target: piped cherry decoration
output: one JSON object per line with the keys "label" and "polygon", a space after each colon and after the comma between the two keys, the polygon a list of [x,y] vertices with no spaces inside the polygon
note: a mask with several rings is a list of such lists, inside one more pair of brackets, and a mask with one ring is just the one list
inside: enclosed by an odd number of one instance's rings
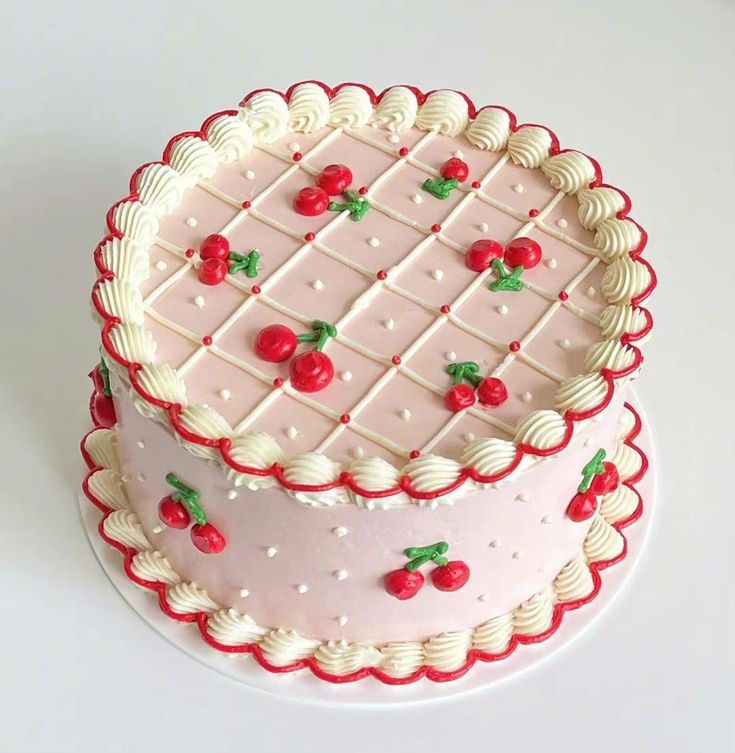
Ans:
{"label": "piped cherry decoration", "polygon": [[481,404],[496,407],[504,403],[508,398],[508,392],[504,383],[501,379],[494,377],[488,377],[481,379],[477,387],[477,397]]}
{"label": "piped cherry decoration", "polygon": [[518,237],[509,242],[505,248],[505,262],[511,267],[521,267],[527,271],[538,265],[542,257],[542,250],[540,245],[533,239],[526,237]]}
{"label": "piped cherry decoration", "polygon": [[189,513],[185,505],[181,502],[176,500],[171,496],[166,496],[159,502],[158,511],[159,518],[163,523],[169,527],[177,529],[184,529],[188,527],[191,521]]}
{"label": "piped cherry decoration", "polygon": [[466,384],[454,384],[446,393],[444,399],[446,407],[453,412],[458,412],[474,405],[476,398],[474,389],[470,386]]}
{"label": "piped cherry decoration", "polygon": [[112,428],[117,422],[113,399],[103,393],[98,393],[94,395],[91,406],[92,414],[98,425],[107,428]]}
{"label": "piped cherry decoration", "polygon": [[316,185],[330,196],[340,195],[351,185],[353,178],[350,168],[343,164],[330,164],[325,167],[316,179]]}
{"label": "piped cherry decoration", "polygon": [[306,216],[317,216],[326,212],[330,202],[329,195],[323,188],[316,186],[309,186],[300,190],[294,199],[293,204],[295,211],[300,214]]}
{"label": "piped cherry decoration", "polygon": [[595,494],[590,490],[583,492],[579,492],[573,497],[568,506],[566,512],[568,518],[575,522],[581,522],[590,518],[595,512],[597,508],[597,500]]}
{"label": "piped cherry decoration", "polygon": [[444,162],[440,170],[441,179],[427,178],[422,185],[422,189],[426,191],[435,197],[443,200],[448,198],[453,190],[457,188],[458,184],[465,181],[469,174],[469,169],[466,163],[461,159],[454,157]]}
{"label": "piped cherry decoration", "polygon": [[191,529],[190,535],[193,545],[200,551],[206,554],[215,554],[220,552],[225,548],[226,540],[216,527],[210,523],[196,524]]}
{"label": "piped cherry decoration", "polygon": [[473,242],[467,250],[465,254],[465,263],[468,268],[476,272],[482,272],[489,268],[494,259],[502,259],[504,252],[502,245],[496,241],[491,239],[480,239]]}
{"label": "piped cherry decoration", "polygon": [[283,362],[292,356],[295,351],[298,342],[297,337],[293,331],[285,325],[279,324],[274,324],[265,327],[258,332],[255,341],[255,351],[259,358],[271,362]]}
{"label": "piped cherry decoration", "polygon": [[220,234],[211,234],[204,238],[200,246],[200,256],[202,260],[211,259],[220,259],[226,262],[229,258],[230,248],[229,240],[224,236]]}
{"label": "piped cherry decoration", "polygon": [[388,573],[384,578],[384,586],[387,593],[400,600],[406,600],[411,598],[416,595],[423,586],[425,581],[423,574],[418,571],[412,571],[402,568]]}
{"label": "piped cherry decoration", "polygon": [[332,324],[319,320],[315,320],[312,325],[312,333],[297,336],[298,342],[315,342],[314,350],[299,354],[291,362],[289,368],[289,374],[292,386],[302,392],[310,393],[322,390],[331,382],[334,376],[334,366],[330,357],[321,351],[329,339],[337,336],[337,330]]}
{"label": "piped cherry decoration", "polygon": [[604,472],[595,474],[590,485],[590,490],[597,495],[604,495],[613,491],[619,486],[620,480],[618,471],[616,467],[613,463],[605,461],[602,466]]}
{"label": "piped cherry decoration", "polygon": [[203,260],[199,268],[198,275],[199,279],[203,284],[212,286],[217,285],[223,282],[230,269],[226,260],[216,257],[210,257]]}
{"label": "piped cherry decoration", "polygon": [[469,579],[470,575],[469,567],[463,561],[458,560],[451,561],[434,569],[431,573],[431,579],[434,586],[439,590],[447,592],[456,591],[465,585]]}
{"label": "piped cherry decoration", "polygon": [[619,476],[616,466],[609,462],[603,462],[606,455],[604,450],[600,449],[582,470],[582,481],[579,485],[577,492],[568,505],[566,512],[567,517],[574,522],[581,522],[590,518],[596,511],[598,506],[597,497],[615,490],[619,484]]}
{"label": "piped cherry decoration", "polygon": [[[445,404],[447,408],[456,412],[472,406],[477,397],[482,404],[495,407],[503,403],[508,398],[508,393],[504,383],[500,379],[493,377],[481,377],[479,373],[479,365],[474,362],[457,362],[447,365],[446,370],[454,379],[454,384],[445,395]],[[470,385],[462,383],[468,381]]]}
{"label": "piped cherry decoration", "polygon": [[460,182],[464,182],[467,178],[469,174],[469,167],[463,160],[457,157],[453,157],[444,162],[441,168],[441,174],[444,179],[454,179]]}

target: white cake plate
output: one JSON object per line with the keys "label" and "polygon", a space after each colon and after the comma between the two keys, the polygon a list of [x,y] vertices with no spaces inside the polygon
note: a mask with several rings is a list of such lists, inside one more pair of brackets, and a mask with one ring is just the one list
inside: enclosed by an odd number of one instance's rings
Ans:
{"label": "white cake plate", "polygon": [[490,663],[477,662],[463,678],[439,684],[425,679],[406,685],[392,687],[372,678],[337,685],[320,680],[306,670],[282,674],[273,674],[263,669],[247,654],[224,654],[206,645],[194,625],[173,621],[160,611],[154,594],[135,585],[124,573],[121,555],[101,538],[96,530],[102,513],[81,494],[78,499],[81,518],[92,549],[109,579],[128,604],[159,634],[190,657],[256,691],[311,704],[374,707],[427,703],[457,698],[510,679],[538,665],[568,646],[588,629],[612,603],[629,581],[646,543],[656,504],[656,461],[650,428],[637,396],[633,393],[629,400],[641,417],[642,429],[635,442],[649,458],[649,470],[636,486],[643,500],[644,508],[641,518],[624,530],[628,545],[628,555],[619,563],[602,571],[602,587],[596,598],[580,608],[566,612],[559,628],[550,638],[538,644],[520,645],[506,660]]}

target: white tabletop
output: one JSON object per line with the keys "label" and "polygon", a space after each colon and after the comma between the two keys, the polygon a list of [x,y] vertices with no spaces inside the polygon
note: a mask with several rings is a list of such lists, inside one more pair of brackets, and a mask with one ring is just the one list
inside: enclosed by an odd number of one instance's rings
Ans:
{"label": "white tabletop", "polygon": [[[0,25],[3,81],[0,313],[3,321],[0,367],[0,455],[2,462],[0,561],[2,684],[0,751],[346,751],[601,751],[728,750],[734,743],[728,709],[733,704],[732,511],[733,333],[730,284],[735,272],[733,206],[733,5],[726,2],[515,2],[318,2],[287,10],[275,3],[15,2]],[[81,468],[76,445],[86,427],[87,371],[95,359],[98,332],[87,316],[92,254],[108,206],[125,193],[128,176],[138,164],[158,157],[168,137],[237,102],[242,94],[260,85],[281,88],[308,76],[329,82],[364,81],[378,88],[394,83],[463,88],[479,103],[506,104],[524,121],[550,124],[563,143],[599,158],[607,180],[632,194],[635,217],[652,235],[647,256],[655,264],[661,283],[651,305],[658,324],[638,388],[658,442],[661,498],[652,536],[632,584],[581,641],[536,669],[495,689],[437,706],[375,711],[315,708],[255,694],[184,656],[147,627],[111,588],[85,541],[73,499]]]}

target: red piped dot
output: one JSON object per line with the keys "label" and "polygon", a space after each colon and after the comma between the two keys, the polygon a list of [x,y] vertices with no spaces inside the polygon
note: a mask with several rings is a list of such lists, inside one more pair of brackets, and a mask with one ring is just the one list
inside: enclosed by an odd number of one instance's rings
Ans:
{"label": "red piped dot", "polygon": [[362,186],[358,189],[358,193],[361,195],[365,195],[368,193],[368,189],[367,186]]}
{"label": "red piped dot", "polygon": [[419,450],[412,450],[409,454],[410,459],[414,459],[418,458],[421,454]]}
{"label": "red piped dot", "polygon": [[192,258],[195,254],[195,250],[192,248],[188,248],[185,252],[185,256],[188,258]]}
{"label": "red piped dot", "polygon": [[393,364],[397,366],[401,364],[401,360],[400,356],[396,355],[394,355],[391,360]]}
{"label": "red piped dot", "polygon": [[307,242],[313,242],[315,238],[315,234],[312,232],[307,232],[304,236],[304,240]]}
{"label": "red piped dot", "polygon": [[378,271],[376,275],[377,279],[382,281],[387,279],[387,273],[386,271],[382,269]]}
{"label": "red piped dot", "polygon": [[529,217],[534,218],[538,216],[539,214],[539,210],[534,208],[534,209],[529,210],[528,215]]}
{"label": "red piped dot", "polygon": [[471,184],[472,188],[475,189],[480,189],[481,187],[481,183],[478,181],[473,181]]}
{"label": "red piped dot", "polygon": [[440,308],[440,312],[445,315],[450,313],[450,306],[448,305],[442,305]]}
{"label": "red piped dot", "polygon": [[211,335],[207,335],[202,338],[202,344],[206,346],[209,346],[213,343]]}
{"label": "red piped dot", "polygon": [[509,350],[512,352],[517,352],[519,351],[521,347],[520,342],[516,341],[512,341],[509,345]]}
{"label": "red piped dot", "polygon": [[441,225],[439,224],[433,224],[431,227],[431,231],[434,233],[439,233],[441,230]]}
{"label": "red piped dot", "polygon": [[292,158],[294,162],[299,162],[302,158],[303,157],[302,153],[297,151],[293,153]]}
{"label": "red piped dot", "polygon": [[565,291],[560,291],[558,295],[559,300],[563,301],[567,301],[569,297],[569,294]]}
{"label": "red piped dot", "polygon": [[409,153],[409,149],[406,147],[401,147],[398,152],[401,157],[406,157]]}
{"label": "red piped dot", "polygon": [[283,386],[284,380],[280,377],[276,377],[273,381],[273,383],[274,387],[279,388]]}
{"label": "red piped dot", "polygon": [[257,295],[261,293],[261,287],[257,285],[253,285],[251,289],[252,294]]}
{"label": "red piped dot", "polygon": [[340,418],[340,422],[343,424],[347,424],[349,423],[351,419],[349,414],[342,414]]}
{"label": "red piped dot", "polygon": [[242,202],[242,208],[247,210],[248,209],[251,207],[251,202],[248,200],[246,200]]}

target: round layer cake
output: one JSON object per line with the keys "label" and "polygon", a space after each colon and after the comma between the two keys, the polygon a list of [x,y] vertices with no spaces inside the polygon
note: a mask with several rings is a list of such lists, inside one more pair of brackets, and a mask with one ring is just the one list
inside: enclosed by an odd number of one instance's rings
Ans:
{"label": "round layer cake", "polygon": [[201,632],[216,648],[252,652],[267,669],[310,667],[328,680],[372,674],[387,681],[457,677],[478,658],[501,658],[521,642],[550,636],[564,609],[589,601],[600,585],[596,570],[621,558],[626,548],[621,528],[641,511],[632,483],[644,471],[644,459],[627,444],[633,418],[625,403],[626,386],[641,366],[640,342],[651,332],[651,317],[641,304],[656,284],[652,269],[641,257],[647,235],[629,215],[628,195],[604,183],[597,161],[577,151],[561,149],[554,133],[541,125],[523,125],[503,106],[477,107],[461,92],[395,86],[378,95],[365,86],[304,82],[282,93],[263,89],[169,142],[161,160],[136,170],[128,195],[108,212],[109,233],[94,253],[99,275],[91,297],[102,328],[102,364],[95,374],[94,417],[107,428],[89,435],[84,447],[96,466],[89,483],[109,512],[102,531],[130,553],[129,574],[141,582],[161,584],[166,607],[174,614],[201,615]]}

